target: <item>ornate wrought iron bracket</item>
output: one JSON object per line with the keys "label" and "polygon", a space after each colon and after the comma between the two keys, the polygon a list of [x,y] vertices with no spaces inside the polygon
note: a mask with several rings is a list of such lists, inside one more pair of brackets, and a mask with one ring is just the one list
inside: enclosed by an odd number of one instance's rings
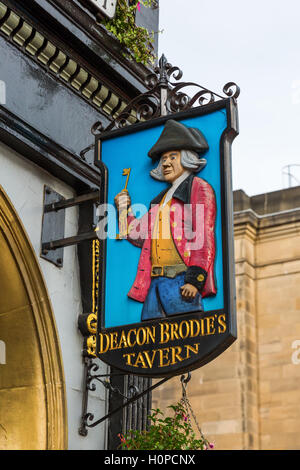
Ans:
{"label": "ornate wrought iron bracket", "polygon": [[[240,93],[240,88],[233,82],[229,82],[223,86],[223,91],[224,95],[219,94],[203,86],[193,82],[182,82],[180,81],[183,76],[183,72],[177,67],[169,63],[163,53],[156,68],[145,78],[145,85],[148,91],[135,97],[117,117],[104,129],[100,121],[96,122],[92,127],[91,131],[94,136],[117,128],[121,128],[138,122],[145,121],[183,111],[186,111],[196,106],[204,106],[222,100],[230,98],[235,101]],[[92,144],[80,152],[80,156],[84,159],[86,153],[95,146]]]}
{"label": "ornate wrought iron bracket", "polygon": [[[117,374],[94,374],[91,372],[96,372],[100,367],[89,358],[85,358],[85,383],[82,416],[81,425],[78,431],[81,436],[87,436],[89,428],[94,428],[126,407],[138,400],[175,376],[169,376],[164,378],[150,387],[141,391],[135,385],[128,388],[129,393],[127,397],[117,388],[112,386],[109,380],[101,380],[104,378],[119,375],[125,376],[126,374],[119,373]],[[92,381],[97,381],[112,393],[120,395],[123,399],[123,404],[108,413],[94,422],[94,415],[87,412],[88,406],[88,391],[96,391],[96,385]],[[186,379],[185,376],[180,377],[182,382],[187,383],[190,379],[190,375],[189,373]]]}
{"label": "ornate wrought iron bracket", "polygon": [[[145,80],[146,92],[134,98],[118,116],[106,127],[99,121],[92,126],[91,133],[96,137],[102,133],[134,124],[189,110],[194,107],[209,105],[217,101],[230,99],[234,101],[238,98],[240,91],[239,87],[233,82],[227,83],[223,88],[223,95],[214,92],[194,82],[180,82],[184,73],[177,67],[173,67],[163,54],[157,66]],[[81,424],[79,431],[79,435],[86,436],[89,428],[93,428],[138,400],[173,377],[166,377],[153,385],[141,391],[134,387],[128,390],[127,396],[111,384],[111,380],[102,380],[113,375],[106,374],[102,375],[94,374],[99,368],[90,358],[95,356],[95,325],[87,329],[80,328],[84,337],[84,391]],[[100,383],[113,394],[119,395],[123,401],[122,405],[115,408],[101,418],[95,421],[93,414],[88,412],[88,392],[96,388],[95,382]],[[107,183],[104,165],[99,167],[99,162],[96,163],[101,172],[100,178],[101,182],[100,191],[104,192]],[[53,241],[51,245],[44,245],[44,248],[56,249],[66,243],[66,239]],[[80,157],[85,160],[85,154],[94,148],[94,143],[80,152]],[[182,377],[182,384],[184,388],[190,378],[190,374]],[[93,316],[95,322],[97,317],[94,310],[92,314],[84,314],[88,317]],[[82,234],[81,239],[88,239],[89,234]],[[76,237],[71,242],[77,242]],[[83,314],[83,324],[86,319]],[[125,377],[125,374],[117,374]]]}
{"label": "ornate wrought iron bracket", "polygon": [[[179,82],[183,75],[182,71],[177,67],[173,67],[162,54],[158,65],[145,81],[145,86],[150,90],[134,98],[118,116],[104,129],[101,122],[96,122],[92,127],[91,132],[95,136],[102,132],[124,127],[140,121],[145,121],[178,112],[190,109],[196,105],[201,106],[213,103],[217,100],[230,98],[234,100],[240,95],[240,88],[233,82],[227,83],[223,88],[224,97],[202,86],[192,82]],[[89,240],[93,240],[97,238],[95,230],[85,233],[81,233],[75,236],[66,238],[55,238],[56,233],[64,233],[64,227],[62,227],[62,221],[58,222],[64,209],[88,201],[96,203],[99,198],[99,192],[94,192],[89,194],[66,200],[49,188],[46,188],[45,197],[42,236],[42,251],[41,256],[53,262],[58,266],[62,266],[63,260],[63,251],[57,256],[49,255],[49,252]],[[184,90],[188,88],[198,88],[197,92],[191,98]],[[80,157],[84,159],[86,153],[95,146],[92,144],[80,152]],[[171,82],[172,78],[179,83]],[[63,211],[59,215],[55,216],[59,211]]]}

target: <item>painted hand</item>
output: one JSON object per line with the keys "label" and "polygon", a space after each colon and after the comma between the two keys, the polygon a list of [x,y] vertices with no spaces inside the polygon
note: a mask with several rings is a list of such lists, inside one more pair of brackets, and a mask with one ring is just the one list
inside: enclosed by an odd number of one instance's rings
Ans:
{"label": "painted hand", "polygon": [[131,205],[131,199],[129,194],[127,190],[126,191],[122,191],[115,196],[114,201],[117,208],[119,212],[125,209],[128,209]]}
{"label": "painted hand", "polygon": [[188,284],[188,283],[181,287],[181,294],[185,301],[186,300],[190,300],[194,299],[197,293],[198,293],[198,289],[194,286],[192,284]]}

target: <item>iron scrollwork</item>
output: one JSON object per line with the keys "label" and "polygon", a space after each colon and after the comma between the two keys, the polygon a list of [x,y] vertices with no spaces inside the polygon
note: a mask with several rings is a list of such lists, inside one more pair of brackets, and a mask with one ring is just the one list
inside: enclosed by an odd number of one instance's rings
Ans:
{"label": "iron scrollwork", "polygon": [[96,374],[99,369],[99,365],[90,358],[86,358],[85,366],[86,370],[85,377],[85,389],[84,393],[85,397],[84,404],[83,415],[81,421],[81,425],[79,429],[79,434],[83,436],[87,436],[88,428],[92,428],[107,418],[107,416],[105,416],[95,423],[95,418],[93,413],[87,413],[88,401],[88,391],[95,392],[97,387],[95,381],[100,383],[111,393],[116,394],[122,397],[125,401],[125,403],[133,400],[141,394],[141,390],[134,384],[129,386],[127,391],[128,393],[127,395],[123,394],[117,387],[112,386],[109,378],[115,375],[120,375],[124,376],[124,373],[116,374]]}
{"label": "iron scrollwork", "polygon": [[[179,68],[169,63],[164,55],[162,55],[157,66],[145,79],[145,87],[149,90],[139,95],[129,102],[125,108],[104,128],[100,120],[92,126],[91,132],[95,137],[101,133],[124,127],[139,122],[147,121],[174,113],[186,111],[196,106],[205,106],[220,100],[230,99],[236,100],[240,93],[240,88],[233,82],[229,82],[223,86],[223,96],[194,82],[181,82],[183,74]],[[112,386],[109,380],[101,380],[110,375],[97,375],[98,365],[92,361],[90,353],[84,356],[85,364],[85,388],[83,403],[83,413],[79,433],[83,436],[87,435],[87,429],[95,427],[109,417],[153,390],[171,378],[167,377],[151,386],[147,390],[140,391],[136,385],[129,386],[127,396],[123,395],[118,388]],[[108,390],[121,396],[124,400],[124,404],[95,422],[93,413],[87,413],[88,397],[88,391],[96,391],[96,386],[94,381],[98,381]],[[93,144],[80,152],[80,157],[85,161],[85,154],[95,146]],[[186,384],[190,379],[190,374],[186,377],[182,376],[182,383]],[[187,93],[187,89],[194,89],[198,89],[191,96]],[[93,341],[93,336],[89,338]]]}
{"label": "iron scrollwork", "polygon": [[[139,95],[129,102],[125,108],[110,123],[105,129],[101,121],[97,121],[91,128],[91,133],[95,136],[114,129],[119,129],[138,122],[147,121],[163,116],[174,113],[188,110],[196,106],[202,106],[207,105],[219,100],[223,100],[229,98],[236,100],[240,94],[240,88],[233,82],[229,82],[224,85],[223,90],[225,97],[205,87],[193,82],[179,82],[184,75],[180,68],[169,63],[163,53],[158,64],[154,69],[145,79],[145,85],[148,91]],[[86,153],[94,147],[93,144],[80,152],[80,156],[84,161]],[[184,90],[198,88],[198,90],[191,96]]]}
{"label": "iron scrollwork", "polygon": [[[104,131],[108,131],[119,128],[142,121],[147,121],[165,115],[188,110],[195,106],[203,106],[219,100],[223,100],[228,98],[237,99],[240,93],[240,88],[233,82],[229,82],[223,86],[223,96],[203,86],[193,82],[179,82],[183,76],[183,72],[177,67],[169,63],[164,55],[162,55],[157,66],[154,68],[153,72],[146,77],[145,82],[148,91],[134,98],[118,116],[104,130],[100,121],[96,122],[93,126],[91,131],[94,136]],[[197,92],[190,96],[186,90],[197,88]]]}
{"label": "iron scrollwork", "polygon": [[[102,374],[100,375],[96,374],[92,374],[92,372],[97,372],[100,366],[93,362],[91,362],[88,367],[88,375],[86,385],[88,390],[92,391],[96,391],[96,384],[91,382],[96,381],[100,382],[103,386],[111,392],[119,395],[126,399],[132,398],[140,393],[139,388],[135,385],[130,386],[128,390],[128,396],[124,395],[117,387],[113,387],[107,377],[109,377],[113,374]],[[103,381],[102,378],[107,378]],[[125,375],[123,374],[117,374],[120,375]]]}

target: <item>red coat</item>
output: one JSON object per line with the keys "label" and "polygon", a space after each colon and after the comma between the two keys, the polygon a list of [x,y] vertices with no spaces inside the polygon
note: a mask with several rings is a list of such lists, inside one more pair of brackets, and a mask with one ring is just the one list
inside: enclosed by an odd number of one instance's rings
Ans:
{"label": "red coat", "polygon": [[[214,280],[215,236],[214,232],[216,211],[215,195],[211,186],[203,179],[190,175],[176,190],[171,201],[170,220],[172,237],[179,254],[188,268],[186,275],[186,282],[199,286],[199,273],[205,273],[205,283],[201,285],[201,296],[205,297],[217,293]],[[133,244],[142,248],[136,277],[133,285],[129,292],[128,296],[137,301],[144,302],[146,298],[151,282],[151,235],[153,231],[155,219],[159,208],[159,203],[167,190],[165,190],[152,202],[150,210],[140,219],[136,219],[132,216],[128,215],[128,222],[134,229],[135,233],[139,233],[138,238],[133,239],[128,234],[128,240]],[[204,223],[201,230],[201,241],[198,247],[190,250],[190,244],[196,239],[187,240],[184,230],[189,227],[195,230],[197,220],[196,209],[197,205],[201,205],[198,214],[204,216]],[[184,204],[190,204],[189,209],[184,212]]]}

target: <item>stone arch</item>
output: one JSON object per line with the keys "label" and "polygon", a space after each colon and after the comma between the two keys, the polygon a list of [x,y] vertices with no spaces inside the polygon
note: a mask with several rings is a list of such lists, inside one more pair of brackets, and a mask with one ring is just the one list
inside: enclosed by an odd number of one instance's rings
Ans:
{"label": "stone arch", "polygon": [[39,449],[59,450],[67,448],[67,419],[64,374],[57,330],[51,304],[43,276],[37,258],[22,224],[13,206],[0,185],[0,338],[6,347],[6,364],[0,364],[0,449],[20,450]]}

